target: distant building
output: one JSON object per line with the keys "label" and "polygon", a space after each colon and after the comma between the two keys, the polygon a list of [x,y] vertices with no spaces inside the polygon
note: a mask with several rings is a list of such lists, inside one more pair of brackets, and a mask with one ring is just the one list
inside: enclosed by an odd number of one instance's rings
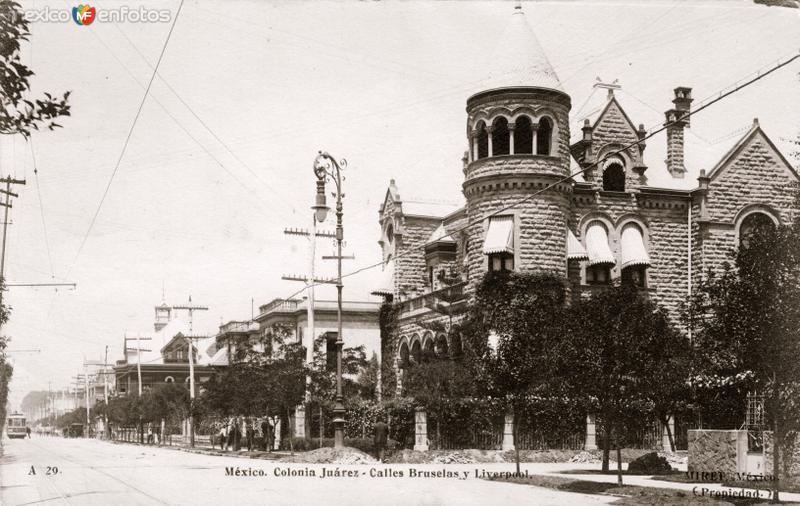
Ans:
{"label": "distant building", "polygon": [[[368,360],[374,353],[380,361],[380,332],[378,315],[381,303],[372,301],[342,301],[342,323],[344,347],[363,346]],[[259,313],[254,319],[258,326],[257,335],[255,330],[250,331],[253,339],[265,346],[265,336],[274,324],[283,324],[292,329],[294,339],[308,347],[310,342],[308,311],[309,307],[307,298],[301,299],[276,299],[259,307]],[[328,300],[316,300],[313,308],[315,325],[315,339],[321,337],[325,339],[326,353],[330,355],[336,352],[335,344],[337,333],[337,302]]]}
{"label": "distant building", "polygon": [[225,350],[218,350],[215,337],[203,337],[193,336],[190,340],[188,325],[178,318],[159,320],[158,307],[155,325],[156,332],[152,334],[143,334],[136,336],[127,335],[124,359],[117,361],[114,367],[115,389],[120,395],[137,394],[139,388],[138,369],[141,368],[141,380],[143,392],[158,384],[169,383],[189,384],[189,343],[191,339],[194,362],[195,381],[199,392],[202,383],[208,380],[214,371],[215,364],[227,365],[227,361],[220,363]]}

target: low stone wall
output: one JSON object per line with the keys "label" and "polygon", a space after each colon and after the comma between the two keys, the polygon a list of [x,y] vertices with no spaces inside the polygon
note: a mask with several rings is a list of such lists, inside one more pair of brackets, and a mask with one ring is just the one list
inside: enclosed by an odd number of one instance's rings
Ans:
{"label": "low stone wall", "polygon": [[688,430],[688,463],[687,467],[689,472],[710,472],[732,474],[740,472],[746,472],[747,456],[747,432],[740,430]]}
{"label": "low stone wall", "polygon": [[[782,448],[782,454],[780,455],[782,475],[781,477],[800,477],[800,434],[794,433],[792,439],[791,435],[788,439],[791,443]],[[773,475],[773,435],[772,431],[764,431],[764,462],[765,474]]]}

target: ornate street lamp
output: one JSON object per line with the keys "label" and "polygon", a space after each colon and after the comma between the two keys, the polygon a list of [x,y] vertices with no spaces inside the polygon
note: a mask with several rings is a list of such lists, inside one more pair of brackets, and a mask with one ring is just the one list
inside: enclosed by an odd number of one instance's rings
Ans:
{"label": "ornate street lamp", "polygon": [[342,350],[343,346],[342,331],[342,250],[343,235],[342,216],[342,201],[343,195],[341,185],[342,181],[341,170],[347,166],[347,162],[343,159],[338,162],[328,153],[320,151],[314,161],[313,169],[317,179],[317,191],[315,205],[311,207],[315,212],[315,219],[320,222],[324,221],[327,216],[329,209],[326,204],[325,183],[329,178],[335,183],[336,211],[337,222],[335,236],[337,247],[337,276],[336,280],[337,294],[337,323],[338,327],[336,344],[337,354],[336,387],[336,397],[333,411],[335,436],[334,443],[334,448],[342,448],[344,444],[345,409],[343,404],[342,381]]}

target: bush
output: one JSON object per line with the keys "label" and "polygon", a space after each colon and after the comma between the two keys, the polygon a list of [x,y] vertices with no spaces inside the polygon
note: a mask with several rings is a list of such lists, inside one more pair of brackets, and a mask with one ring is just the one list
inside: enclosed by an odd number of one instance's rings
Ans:
{"label": "bush", "polygon": [[[345,438],[344,443],[346,447],[352,447],[360,450],[366,453],[375,454],[375,446],[372,438]],[[317,438],[305,439],[307,438],[294,437],[293,442],[295,451],[310,451],[320,448],[320,440]],[[334,438],[322,438],[322,447],[334,447]],[[387,449],[392,450],[399,447],[399,443],[392,439],[387,440]],[[281,450],[287,450],[290,448],[289,443],[289,438],[284,438],[281,442]]]}
{"label": "bush", "polygon": [[657,475],[662,474],[668,474],[672,472],[672,469],[665,457],[660,456],[653,451],[635,459],[628,464],[628,473],[631,474]]}

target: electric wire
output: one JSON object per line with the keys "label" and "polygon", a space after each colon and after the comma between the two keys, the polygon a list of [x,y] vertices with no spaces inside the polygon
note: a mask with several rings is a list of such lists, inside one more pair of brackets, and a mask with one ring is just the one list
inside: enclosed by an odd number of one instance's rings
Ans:
{"label": "electric wire", "polygon": [[126,137],[121,151],[96,210],[93,216],[87,231],[84,236],[79,247],[75,258],[67,273],[66,277],[68,278],[71,271],[80,256],[94,226],[103,204],[105,201],[117,172],[126,152],[134,130],[148,97],[152,84],[165,53],[169,42],[180,15],[185,0],[180,0],[178,8],[174,19],[171,25],[162,47],[154,70],[149,80],[143,96]]}

